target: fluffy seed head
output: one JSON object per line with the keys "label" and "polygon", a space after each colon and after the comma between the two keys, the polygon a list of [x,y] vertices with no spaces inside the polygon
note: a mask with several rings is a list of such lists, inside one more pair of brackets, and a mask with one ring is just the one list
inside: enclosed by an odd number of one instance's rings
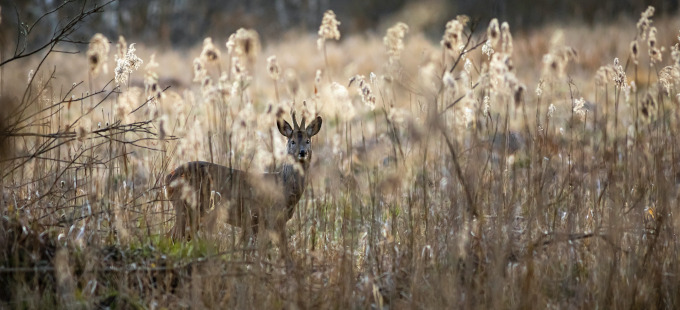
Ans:
{"label": "fluffy seed head", "polygon": [[466,15],[457,15],[456,18],[463,26],[467,26],[468,22],[470,21],[470,17]]}
{"label": "fluffy seed head", "polygon": [[253,64],[260,51],[261,47],[258,33],[254,30],[250,29],[240,28],[233,34],[229,38],[226,44],[227,49],[229,54],[242,58],[248,61],[248,63]]}
{"label": "fluffy seed head", "polygon": [[641,17],[636,25],[638,30],[638,35],[641,40],[643,40],[646,38],[646,34],[651,24],[652,23],[651,18],[654,14],[655,10],[653,6],[648,6],[648,7],[641,15]]}
{"label": "fluffy seed head", "polygon": [[584,120],[586,115],[587,109],[586,111],[585,105],[585,101],[584,97],[579,99],[575,99],[573,105],[573,110],[576,115],[582,120]]}
{"label": "fluffy seed head", "polygon": [[466,57],[464,65],[464,69],[468,74],[468,76],[471,72],[472,66],[472,62],[467,58]]}
{"label": "fluffy seed head", "polygon": [[276,56],[273,55],[267,58],[268,70],[270,77],[275,81],[279,79],[280,71],[280,69]]}
{"label": "fluffy seed head", "polygon": [[487,94],[483,99],[483,115],[489,115],[490,113],[490,98]]}
{"label": "fluffy seed head", "polygon": [[625,71],[623,67],[619,62],[619,58],[615,58],[613,67],[614,71],[614,75],[613,79],[617,87],[621,87],[625,85],[627,80]]}
{"label": "fluffy seed head", "polygon": [[232,73],[234,76],[236,80],[241,80],[245,78],[248,75],[246,67],[242,65],[240,58],[236,57],[233,57],[231,62],[232,66]]}
{"label": "fluffy seed head", "polygon": [[341,35],[337,27],[341,24],[336,18],[335,13],[331,10],[327,10],[324,14],[320,27],[318,31],[319,38],[317,42],[319,49],[322,49],[325,43],[325,40],[329,40],[331,39],[335,40],[339,40]]}
{"label": "fluffy seed head", "polygon": [[641,112],[645,119],[649,120],[653,118],[654,116],[653,111],[654,113],[654,109],[653,109],[656,104],[654,97],[649,92],[642,101],[640,108],[641,108]]}
{"label": "fluffy seed head", "polygon": [[447,22],[445,32],[442,39],[440,43],[451,56],[457,56],[459,52],[459,45],[461,45],[463,38],[462,39],[464,26],[459,20],[455,19]]}
{"label": "fluffy seed head", "polygon": [[326,40],[330,39],[339,40],[340,36],[340,31],[339,33],[338,27],[341,23],[336,19],[335,13],[331,10],[327,10],[324,14],[318,33],[320,37]]}
{"label": "fluffy seed head", "polygon": [[409,27],[405,23],[399,22],[387,30],[387,35],[383,38],[383,42],[387,50],[389,57],[389,62],[392,63],[398,61],[400,57],[401,53],[404,48],[403,40],[405,35],[409,31]]}
{"label": "fluffy seed head", "polygon": [[372,110],[376,109],[375,108],[376,99],[368,82],[365,81],[365,76],[361,75],[355,75],[350,79],[349,86],[351,86],[354,82],[358,83],[358,91],[361,97],[362,102]]}
{"label": "fluffy seed head", "polygon": [[662,61],[662,56],[661,52],[657,46],[657,40],[656,36],[657,32],[657,28],[655,27],[650,27],[649,29],[648,38],[647,43],[648,41],[648,50],[651,63],[651,64],[658,63]]}
{"label": "fluffy seed head", "polygon": [[119,58],[116,54],[116,61],[117,65],[115,71],[115,80],[118,85],[126,83],[129,75],[135,70],[139,69],[139,68],[143,62],[139,57],[134,54],[136,50],[133,42],[129,47],[123,58]]}
{"label": "fluffy seed head", "polygon": [[675,82],[680,80],[680,70],[673,66],[666,66],[660,71],[659,76],[659,83],[662,87],[662,89],[666,94],[670,94],[673,86]]}
{"label": "fluffy seed head", "polygon": [[565,46],[563,41],[564,41],[563,33],[559,31],[555,33],[551,39],[551,43],[550,52],[543,57],[543,74],[546,76],[552,76],[563,77],[567,66],[570,61],[575,61],[579,58],[576,50],[569,46]]}
{"label": "fluffy seed head", "polygon": [[510,28],[508,23],[507,22],[503,22],[501,26],[501,51],[506,54],[511,55],[513,51],[513,47],[512,36],[510,32]]}
{"label": "fluffy seed head", "polygon": [[672,61],[673,59],[673,63],[679,70],[680,68],[680,46],[677,42],[675,45],[671,46],[671,51],[670,53]]}
{"label": "fluffy seed head", "polygon": [[537,97],[541,97],[543,90],[543,82],[541,79],[538,84],[535,91]]}
{"label": "fluffy seed head", "polygon": [[551,103],[549,107],[548,106],[547,116],[550,120],[553,117],[556,110],[556,109],[555,105]]}
{"label": "fluffy seed head", "polygon": [[193,64],[194,79],[192,80],[195,82],[202,82],[207,75],[207,71],[203,62],[203,60],[199,57],[198,57],[194,59]]}
{"label": "fluffy seed head", "polygon": [[207,63],[215,63],[219,61],[221,54],[219,50],[217,49],[213,43],[211,38],[205,38],[203,44],[203,48],[200,57]]}
{"label": "fluffy seed head", "polygon": [[500,38],[500,33],[498,20],[495,18],[493,19],[492,19],[488,27],[487,32],[487,37],[491,42],[491,46],[493,47],[497,46],[498,42]]}
{"label": "fluffy seed head", "polygon": [[651,49],[658,47],[656,45],[657,38],[656,40],[657,27],[651,27],[649,28],[648,39],[648,47]]}
{"label": "fluffy seed head", "polygon": [[483,46],[482,47],[482,52],[485,56],[486,54],[489,60],[491,57],[494,53],[495,52],[492,45],[491,40],[487,40]]}
{"label": "fluffy seed head", "polygon": [[108,73],[108,67],[107,63],[108,55],[110,49],[110,45],[108,40],[105,36],[100,33],[97,33],[91,38],[88,49],[86,54],[87,56],[89,67],[90,72],[93,76],[97,76],[101,70],[104,74]]}
{"label": "fluffy seed head", "polygon": [[630,42],[630,49],[631,57],[635,65],[636,64],[637,65],[638,64],[639,48],[637,39]]}

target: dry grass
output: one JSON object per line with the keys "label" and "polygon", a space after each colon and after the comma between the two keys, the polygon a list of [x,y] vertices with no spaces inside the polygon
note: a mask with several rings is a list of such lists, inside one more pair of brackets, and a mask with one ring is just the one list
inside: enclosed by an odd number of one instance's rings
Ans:
{"label": "dry grass", "polygon": [[[119,68],[130,80],[116,85],[115,44],[111,44],[108,73],[91,71],[85,55],[52,54],[27,84],[27,68],[37,68],[38,59],[22,59],[3,66],[3,108],[2,126],[9,152],[1,153],[2,195],[0,230],[0,303],[6,308],[94,307],[153,308],[677,308],[680,268],[675,216],[680,178],[678,163],[680,63],[671,57],[671,46],[678,42],[678,20],[653,21],[659,30],[657,46],[664,46],[663,61],[650,66],[646,40],[640,40],[640,64],[628,61],[630,41],[636,39],[635,21],[623,21],[590,29],[577,24],[563,28],[561,37],[553,27],[514,35],[511,46],[503,23],[492,56],[481,53],[487,33],[483,28],[471,35],[468,23],[455,45],[441,45],[414,31],[406,33],[402,47],[391,37],[392,53],[384,46],[382,36],[358,35],[323,42],[318,50],[316,36],[291,34],[259,49],[258,37],[243,32],[234,36],[231,46],[215,41],[187,51],[163,51],[136,43],[136,53],[143,62],[137,70]],[[309,185],[287,227],[293,267],[275,258],[279,248],[262,241],[255,249],[238,241],[238,229],[224,225],[220,208],[213,211],[215,221],[202,231],[203,238],[174,244],[166,235],[174,220],[161,181],[170,168],[190,160],[205,160],[249,171],[273,170],[285,147],[274,126],[277,107],[324,117],[324,126],[316,138]],[[271,75],[266,58],[275,55],[281,73]],[[614,82],[624,72],[626,81]]]}

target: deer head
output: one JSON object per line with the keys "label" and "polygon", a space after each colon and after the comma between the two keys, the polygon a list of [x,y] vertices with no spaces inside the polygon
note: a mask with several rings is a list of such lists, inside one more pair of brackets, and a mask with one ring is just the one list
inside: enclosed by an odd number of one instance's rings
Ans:
{"label": "deer head", "polygon": [[299,126],[296,120],[295,111],[292,114],[292,120],[295,127],[291,127],[289,123],[280,117],[277,121],[277,126],[280,133],[288,139],[287,144],[287,154],[302,164],[306,164],[310,162],[312,157],[311,138],[319,132],[322,124],[322,118],[318,116],[305,128],[305,119],[304,115]]}

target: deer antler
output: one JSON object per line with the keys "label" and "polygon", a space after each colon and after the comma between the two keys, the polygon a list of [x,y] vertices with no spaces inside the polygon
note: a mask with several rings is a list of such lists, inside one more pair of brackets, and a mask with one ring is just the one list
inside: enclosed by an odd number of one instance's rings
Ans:
{"label": "deer antler", "polygon": [[[292,114],[292,119],[294,127],[295,132],[296,131],[301,129],[300,128],[297,122],[296,117],[295,111],[294,111],[290,114]],[[303,118],[303,124],[304,122],[304,116]]]}
{"label": "deer antler", "polygon": [[300,125],[300,129],[303,130],[305,129],[305,124],[306,120],[304,114],[303,115],[302,120]]}

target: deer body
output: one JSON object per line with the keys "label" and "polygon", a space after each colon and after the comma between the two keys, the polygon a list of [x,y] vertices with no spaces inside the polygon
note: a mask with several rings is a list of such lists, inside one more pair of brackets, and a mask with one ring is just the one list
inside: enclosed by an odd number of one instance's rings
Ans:
{"label": "deer body", "polygon": [[286,245],[285,224],[293,216],[295,207],[303,195],[312,155],[311,138],[320,130],[322,119],[318,115],[308,127],[304,128],[305,118],[298,127],[293,113],[294,129],[284,120],[277,121],[277,126],[282,135],[288,137],[287,154],[293,159],[284,164],[279,172],[258,174],[230,168],[212,163],[199,161],[186,163],[178,167],[167,176],[165,181],[168,188],[168,195],[175,209],[176,221],[171,233],[174,239],[183,239],[196,233],[203,217],[212,206],[227,208],[227,224],[243,228],[245,237],[246,231],[251,231],[256,238],[260,222],[265,228],[276,230],[280,235],[282,244]]}

